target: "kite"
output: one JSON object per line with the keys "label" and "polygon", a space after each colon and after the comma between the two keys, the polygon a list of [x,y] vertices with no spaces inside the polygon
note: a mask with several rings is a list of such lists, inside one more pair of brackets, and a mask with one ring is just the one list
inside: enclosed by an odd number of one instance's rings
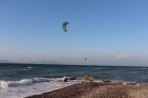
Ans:
{"label": "kite", "polygon": [[67,32],[67,24],[70,24],[68,22],[64,22],[62,25],[64,31]]}

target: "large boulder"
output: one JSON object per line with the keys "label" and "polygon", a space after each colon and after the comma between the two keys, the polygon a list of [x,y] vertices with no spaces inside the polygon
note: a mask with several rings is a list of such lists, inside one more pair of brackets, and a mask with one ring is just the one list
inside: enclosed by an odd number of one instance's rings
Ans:
{"label": "large boulder", "polygon": [[76,77],[75,76],[72,76],[68,77],[68,80],[76,80]]}
{"label": "large boulder", "polygon": [[68,81],[68,77],[63,77],[62,82],[67,82]]}
{"label": "large boulder", "polygon": [[93,82],[94,80],[94,78],[90,76],[86,76],[81,80],[84,82]]}

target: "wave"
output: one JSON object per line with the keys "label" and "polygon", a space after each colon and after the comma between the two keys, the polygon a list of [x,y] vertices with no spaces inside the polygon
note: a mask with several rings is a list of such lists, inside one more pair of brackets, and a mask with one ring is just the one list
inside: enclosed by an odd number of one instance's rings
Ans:
{"label": "wave", "polygon": [[96,69],[104,69],[102,68],[93,68]]}
{"label": "wave", "polygon": [[146,68],[141,68],[144,69],[148,69]]}
{"label": "wave", "polygon": [[30,66],[26,68],[31,69],[35,67],[30,67]]}
{"label": "wave", "polygon": [[31,66],[24,68],[19,71],[24,71],[33,69],[35,67],[29,67]]}
{"label": "wave", "polygon": [[145,69],[143,70],[147,69],[147,67],[143,67],[141,68],[136,68],[139,69]]}
{"label": "wave", "polygon": [[[0,81],[1,84],[2,82],[2,86],[0,83],[0,86],[4,88],[5,89],[0,89],[0,98],[22,98],[33,95],[40,94],[51,91],[65,87],[79,82],[75,81],[61,82],[56,81],[59,80],[63,79],[61,78],[48,78],[47,80],[51,79],[50,80],[49,82],[44,81],[47,79],[43,78],[34,78],[32,79],[23,79],[19,81]],[[22,85],[30,85],[28,86],[20,86]],[[13,83],[13,86],[16,86],[14,87],[12,87],[12,86]]]}
{"label": "wave", "polygon": [[11,87],[24,86],[26,86],[36,83],[49,82],[50,80],[46,78],[34,78],[32,79],[23,79],[19,81],[7,81],[1,80],[0,83],[0,87],[1,89]]}

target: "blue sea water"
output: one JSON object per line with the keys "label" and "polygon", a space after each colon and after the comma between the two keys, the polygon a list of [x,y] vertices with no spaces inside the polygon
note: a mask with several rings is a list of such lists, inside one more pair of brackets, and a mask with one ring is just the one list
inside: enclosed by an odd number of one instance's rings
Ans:
{"label": "blue sea water", "polygon": [[0,80],[9,81],[15,81],[24,79],[37,78],[35,77],[52,78],[59,78],[65,76],[75,76],[79,79],[80,79],[85,76],[91,76],[97,79],[106,79],[114,81],[122,81],[140,83],[148,83],[148,67],[122,66],[103,66],[81,65],[65,65],[45,64],[7,64],[1,63],[0,66]]}

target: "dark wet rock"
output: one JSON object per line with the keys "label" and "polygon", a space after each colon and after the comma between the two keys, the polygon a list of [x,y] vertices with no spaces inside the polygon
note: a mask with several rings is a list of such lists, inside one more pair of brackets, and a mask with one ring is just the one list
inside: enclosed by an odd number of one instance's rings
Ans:
{"label": "dark wet rock", "polygon": [[68,77],[68,80],[76,80],[76,77],[75,76],[72,76]]}
{"label": "dark wet rock", "polygon": [[68,77],[63,77],[62,82],[67,82],[68,81]]}

